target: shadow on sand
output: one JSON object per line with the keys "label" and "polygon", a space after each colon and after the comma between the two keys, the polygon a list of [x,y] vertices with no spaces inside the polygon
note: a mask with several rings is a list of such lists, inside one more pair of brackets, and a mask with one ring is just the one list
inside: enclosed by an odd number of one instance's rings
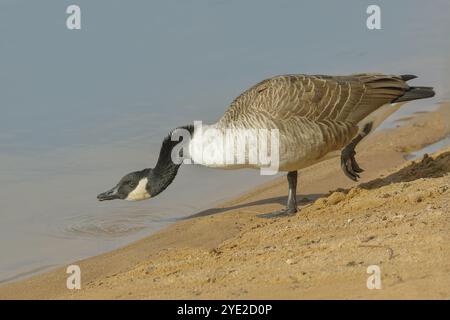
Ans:
{"label": "shadow on sand", "polygon": [[[199,217],[206,216],[223,213],[224,212],[237,209],[259,205],[272,204],[278,204],[285,205],[287,200],[287,196],[279,196],[281,197],[276,197],[258,200],[257,201],[249,202],[232,206],[225,207],[219,208],[213,208],[202,211],[190,216],[186,217],[181,220],[184,220]],[[327,194],[310,194],[308,195],[297,195],[298,199],[300,199],[299,204],[301,206],[307,205],[324,196]]]}

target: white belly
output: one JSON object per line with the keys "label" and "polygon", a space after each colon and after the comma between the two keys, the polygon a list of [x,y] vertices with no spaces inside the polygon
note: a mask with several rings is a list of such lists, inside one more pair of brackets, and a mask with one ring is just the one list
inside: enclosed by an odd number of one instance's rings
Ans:
{"label": "white belly", "polygon": [[278,130],[257,129],[221,128],[214,124],[195,129],[194,134],[189,144],[189,158],[194,163],[214,168],[230,169],[251,168],[260,168],[268,172],[277,171],[273,173],[261,173],[264,174],[273,174],[279,171],[286,171],[297,170],[303,168],[319,161],[315,151],[323,141],[323,137],[316,134],[313,136],[306,135],[292,139],[293,137],[281,136]]}
{"label": "white belly", "polygon": [[257,129],[220,128],[215,123],[214,125],[204,125],[200,128],[196,127],[192,138],[189,144],[189,158],[195,163],[210,167],[226,169],[253,168],[262,168],[274,165],[278,167],[279,155],[278,136],[269,130]]}

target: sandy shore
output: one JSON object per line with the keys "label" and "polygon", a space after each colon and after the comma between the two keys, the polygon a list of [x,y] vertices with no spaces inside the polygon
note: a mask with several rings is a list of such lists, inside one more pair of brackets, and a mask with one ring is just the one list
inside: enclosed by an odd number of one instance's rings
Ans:
{"label": "sandy shore", "polygon": [[[346,178],[339,167],[339,159],[332,159],[301,171],[299,175],[298,195],[303,209],[296,216],[270,220],[258,218],[258,214],[280,209],[285,203],[287,185],[284,178],[275,180],[223,205],[200,213],[191,219],[178,222],[155,234],[121,249],[75,263],[81,267],[82,290],[70,290],[66,288],[66,267],[0,287],[0,299],[109,299],[224,298],[228,299],[265,298],[275,299],[336,298],[450,298],[450,148],[413,162],[404,159],[407,153],[437,141],[450,133],[450,104],[444,104],[437,112],[418,114],[400,127],[373,134],[358,149],[357,159],[365,171],[360,182],[355,183]],[[368,265],[377,265],[381,268],[382,290],[368,290],[366,286]]]}

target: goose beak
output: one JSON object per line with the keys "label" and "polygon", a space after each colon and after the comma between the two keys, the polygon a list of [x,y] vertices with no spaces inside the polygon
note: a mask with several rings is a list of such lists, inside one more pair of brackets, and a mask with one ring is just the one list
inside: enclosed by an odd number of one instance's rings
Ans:
{"label": "goose beak", "polygon": [[115,187],[105,192],[99,194],[97,197],[98,200],[101,201],[109,200],[118,199],[120,198],[118,194],[117,195],[118,187],[119,186],[115,186]]}

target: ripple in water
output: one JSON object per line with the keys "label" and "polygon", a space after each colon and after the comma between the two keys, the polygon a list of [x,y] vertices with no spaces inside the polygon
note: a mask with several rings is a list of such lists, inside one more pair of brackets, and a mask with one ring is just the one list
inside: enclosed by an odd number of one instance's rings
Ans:
{"label": "ripple in water", "polygon": [[170,221],[163,213],[168,211],[162,209],[155,213],[153,207],[151,213],[147,209],[135,210],[130,212],[130,208],[124,208],[119,212],[110,212],[93,215],[94,214],[81,214],[69,217],[58,223],[57,229],[54,233],[55,237],[70,238],[110,238],[112,239],[132,235],[146,229],[153,230],[158,228],[166,224]]}

